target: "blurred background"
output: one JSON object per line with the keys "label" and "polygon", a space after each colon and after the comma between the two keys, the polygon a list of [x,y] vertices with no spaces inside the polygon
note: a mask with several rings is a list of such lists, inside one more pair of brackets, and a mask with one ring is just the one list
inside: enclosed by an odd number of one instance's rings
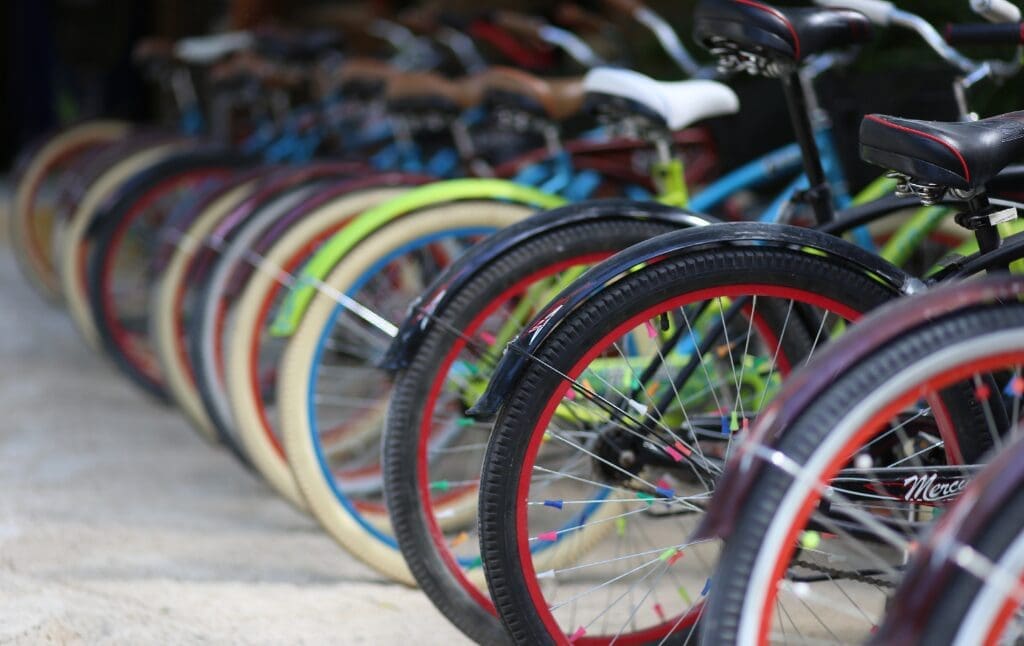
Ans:
{"label": "blurred background", "polygon": [[[362,2],[293,0],[10,0],[0,4],[0,22],[5,28],[0,63],[3,73],[3,98],[0,105],[0,169],[8,169],[18,150],[47,130],[99,115],[143,121],[156,117],[162,100],[131,60],[132,47],[144,36],[178,37],[269,26],[324,26],[323,16],[330,13],[388,17],[407,15],[418,3],[393,0]],[[819,96],[835,122],[837,137],[854,186],[873,174],[856,159],[856,127],[864,112],[887,112],[922,118],[954,118],[955,108],[949,81],[953,76],[913,34],[892,30],[879,34],[850,68],[828,74],[819,81]],[[745,107],[740,116],[719,122],[716,131],[727,168],[789,140],[779,86],[772,80],[743,77],[733,81]],[[679,77],[650,34],[641,27],[610,20],[599,27],[607,47],[615,49],[616,60],[667,81]],[[552,18],[566,3],[506,0],[449,0],[440,4],[453,13],[473,14],[505,8]],[[898,0],[896,5],[922,15],[939,28],[949,22],[977,20],[965,0]],[[982,115],[1019,108],[1023,97],[1020,84],[979,88],[970,100]],[[670,20],[689,45],[689,14],[696,0],[650,0],[649,5]],[[600,16],[602,1],[574,3]],[[564,73],[580,73],[567,62]]]}

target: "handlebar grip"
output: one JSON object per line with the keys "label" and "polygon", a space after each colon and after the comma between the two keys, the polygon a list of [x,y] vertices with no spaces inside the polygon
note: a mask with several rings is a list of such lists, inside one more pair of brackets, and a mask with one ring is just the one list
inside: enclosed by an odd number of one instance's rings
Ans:
{"label": "handlebar grip", "polygon": [[990,24],[986,23],[979,23],[975,24],[947,24],[944,34],[945,41],[951,45],[1017,45],[1024,44],[1024,24],[1020,23]]}
{"label": "handlebar grip", "polygon": [[990,22],[997,23],[1015,23],[1021,21],[1021,10],[1014,4],[1006,0],[971,0],[970,4],[973,11]]}
{"label": "handlebar grip", "polygon": [[881,26],[886,26],[890,23],[892,14],[895,9],[893,3],[886,0],[815,0],[816,4],[830,8],[843,8],[855,10],[863,14],[874,24]]}

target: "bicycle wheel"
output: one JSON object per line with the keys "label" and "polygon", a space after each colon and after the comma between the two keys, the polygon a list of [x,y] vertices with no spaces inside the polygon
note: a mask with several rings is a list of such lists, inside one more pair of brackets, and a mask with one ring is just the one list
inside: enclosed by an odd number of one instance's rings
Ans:
{"label": "bicycle wheel", "polygon": [[195,261],[197,274],[201,277],[195,314],[189,320],[188,353],[194,369],[196,399],[189,405],[201,410],[211,423],[221,441],[247,466],[251,466],[233,420],[224,377],[225,351],[232,329],[226,322],[234,310],[239,294],[260,258],[283,232],[327,203],[346,195],[372,189],[414,186],[428,180],[404,174],[385,173],[331,182],[328,189],[304,173],[300,178],[289,174],[270,183],[240,209],[227,217],[210,235],[209,246]]}
{"label": "bicycle wheel", "polygon": [[488,444],[481,480],[480,509],[481,549],[490,592],[505,625],[517,643],[607,642],[639,643],[689,639],[703,606],[718,547],[714,542],[690,543],[689,538],[732,446],[779,387],[784,376],[858,315],[894,297],[894,291],[834,258],[790,248],[701,249],[634,270],[573,311],[535,353],[507,395]]}
{"label": "bicycle wheel", "polygon": [[[770,450],[749,446],[753,459],[769,459],[749,490],[724,549],[706,619],[707,643],[764,643],[796,638],[848,641],[865,640],[875,629],[917,540],[947,502],[957,496],[978,461],[1020,419],[1024,349],[1019,340],[1024,321],[1024,305],[1018,302],[976,306],[939,318],[889,341],[842,375],[805,409]],[[885,325],[880,316],[864,325]]]}
{"label": "bicycle wheel", "polygon": [[226,348],[225,387],[231,409],[231,418],[241,446],[255,468],[277,492],[302,510],[306,505],[287,463],[277,430],[276,405],[273,399],[274,372],[285,342],[267,334],[272,314],[294,279],[294,273],[321,242],[363,211],[405,192],[405,187],[369,189],[333,199],[297,222],[260,258],[237,259],[236,262],[257,263],[235,304],[234,312],[222,325],[234,329]]}
{"label": "bicycle wheel", "polygon": [[[966,646],[977,644],[1019,644],[1024,634],[1024,489],[1016,488],[1007,499],[1000,500],[999,514],[988,518],[982,528],[970,531],[970,539],[961,540],[957,525],[971,529],[978,524],[971,519],[972,507],[986,496],[985,486],[998,485],[999,476],[991,470],[1010,470],[1014,466],[999,457],[947,514],[955,522],[952,526],[943,519],[943,528],[935,531],[926,548],[915,552],[910,568],[919,567],[950,571],[941,580],[941,589],[931,591],[924,603],[918,602],[913,617],[888,616],[878,635],[892,634],[890,622],[914,620],[923,625],[913,627],[921,643]],[[904,584],[895,594],[914,594],[919,598],[927,596],[910,587],[912,574],[908,574]],[[1011,457],[1020,460],[1020,454],[1017,450]]]}
{"label": "bicycle wheel", "polygon": [[[393,392],[387,411],[383,445],[383,460],[387,506],[397,542],[415,579],[440,612],[477,643],[499,643],[508,639],[485,589],[476,529],[477,485],[485,444],[484,425],[467,419],[464,414],[486,383],[506,341],[532,319],[535,312],[586,266],[630,245],[683,226],[666,222],[608,217],[600,221],[565,226],[534,237],[501,256],[455,294],[445,294],[451,300],[404,368],[395,375]],[[445,273],[434,284],[446,284]]]}
{"label": "bicycle wheel", "polygon": [[33,286],[48,300],[59,301],[61,297],[60,284],[52,255],[53,248],[50,240],[56,208],[52,201],[61,175],[87,152],[123,138],[128,134],[131,128],[129,123],[117,121],[89,121],[64,130],[47,139],[35,150],[15,179],[15,187],[10,214],[11,245],[20,268]]}
{"label": "bicycle wheel", "polygon": [[152,278],[145,269],[157,246],[157,231],[175,208],[191,208],[193,197],[221,184],[246,165],[248,160],[232,152],[213,149],[184,153],[165,160],[141,173],[125,184],[118,199],[99,214],[91,233],[94,243],[89,253],[87,291],[90,311],[104,348],[119,369],[135,383],[157,398],[168,399],[165,380],[148,326]]}
{"label": "bicycle wheel", "polygon": [[133,152],[104,170],[95,181],[91,183],[64,226],[58,241],[59,250],[58,267],[62,292],[68,310],[76,327],[88,344],[97,350],[101,350],[101,340],[90,310],[87,293],[87,261],[91,243],[87,234],[94,217],[104,202],[119,186],[140,172],[184,148],[187,144],[180,142],[163,142]]}
{"label": "bicycle wheel", "polygon": [[312,512],[331,535],[349,551],[385,575],[410,584],[414,582],[391,535],[383,502],[379,444],[391,383],[389,374],[376,367],[409,303],[458,254],[486,234],[524,218],[535,210],[521,205],[501,202],[464,201],[422,209],[391,221],[360,242],[333,270],[305,314],[295,334],[289,341],[279,367],[277,395],[281,428],[289,464]]}
{"label": "bicycle wheel", "polygon": [[[217,189],[185,231],[175,231],[174,250],[169,261],[156,278],[149,310],[148,325],[168,393],[199,433],[213,442],[218,438],[216,432],[201,408],[193,405],[194,399],[189,397],[194,391],[190,360],[185,347],[183,311],[190,296],[189,283],[191,263],[196,254],[206,243],[207,236],[225,214],[254,191],[259,180],[255,178],[243,178],[241,182],[228,182]],[[161,237],[167,233],[162,230]]]}

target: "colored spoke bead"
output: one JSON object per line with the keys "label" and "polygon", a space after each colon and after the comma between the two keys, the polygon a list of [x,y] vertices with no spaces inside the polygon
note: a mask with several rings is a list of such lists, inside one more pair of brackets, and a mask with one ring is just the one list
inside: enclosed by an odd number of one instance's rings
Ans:
{"label": "colored spoke bead", "polygon": [[688,604],[692,604],[692,600],[688,592],[685,587],[680,586],[677,591],[680,597],[684,602]]}
{"label": "colored spoke bead", "polygon": [[675,494],[674,489],[667,487],[658,486],[655,490],[661,497],[671,499],[675,499]]}
{"label": "colored spoke bead", "polygon": [[563,507],[563,500],[544,500],[544,506],[555,508],[561,510]]}
{"label": "colored spoke bead", "polygon": [[454,548],[464,543],[468,540],[469,536],[467,532],[463,531],[458,534],[450,543],[450,547]]}
{"label": "colored spoke bead", "polygon": [[446,480],[441,481],[436,481],[430,484],[429,488],[434,491],[440,491],[442,492],[450,490],[450,483]]}
{"label": "colored spoke bead", "polygon": [[821,542],[821,536],[817,531],[809,530],[802,533],[800,540],[800,544],[804,549],[813,550],[819,546]]}
{"label": "colored spoke bead", "polygon": [[974,391],[976,398],[983,401],[988,399],[991,393],[990,389],[988,385],[984,383],[979,383]]}
{"label": "colored spoke bead", "polygon": [[681,462],[683,459],[683,455],[674,448],[674,447],[666,445],[663,449],[665,453],[671,457],[675,462]]}
{"label": "colored spoke bead", "polygon": [[693,452],[685,445],[681,441],[676,441],[674,446],[676,450],[684,456],[689,457]]}
{"label": "colored spoke bead", "polygon": [[540,534],[537,536],[537,540],[545,542],[555,542],[558,538],[558,531],[549,531]]}
{"label": "colored spoke bead", "polygon": [[706,581],[701,592],[701,596],[706,596],[710,590],[712,583],[712,579],[709,577]]}
{"label": "colored spoke bead", "polygon": [[1012,397],[1019,397],[1024,394],[1024,377],[1018,375],[1010,379],[1004,390],[1005,394]]}
{"label": "colored spoke bead", "polygon": [[581,626],[573,633],[569,637],[569,642],[570,644],[574,643],[582,638],[586,633],[586,629]]}
{"label": "colored spoke bead", "polygon": [[627,522],[626,518],[619,518],[615,519],[615,525],[617,534],[621,537],[625,536],[626,530]]}

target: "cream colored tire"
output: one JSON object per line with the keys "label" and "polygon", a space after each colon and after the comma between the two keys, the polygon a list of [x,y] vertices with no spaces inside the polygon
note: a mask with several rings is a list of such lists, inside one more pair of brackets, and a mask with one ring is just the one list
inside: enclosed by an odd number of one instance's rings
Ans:
{"label": "cream colored tire", "polygon": [[261,413],[262,403],[259,395],[252,387],[250,376],[253,370],[251,349],[261,331],[260,313],[265,303],[282,285],[283,276],[278,269],[287,265],[311,240],[341,225],[348,219],[375,205],[402,194],[407,188],[397,187],[364,190],[332,200],[313,211],[290,228],[269,250],[262,265],[251,275],[237,302],[233,319],[235,326],[226,351],[225,376],[235,427],[243,448],[251,463],[275,490],[298,508],[308,508],[285,458],[274,443],[273,429],[268,428]]}
{"label": "cream colored tire", "polygon": [[250,180],[226,192],[212,201],[181,235],[171,259],[159,278],[153,294],[149,317],[149,328],[154,337],[154,342],[167,388],[174,400],[200,434],[213,442],[217,441],[216,432],[207,414],[194,384],[185,354],[187,350],[179,333],[178,308],[178,297],[185,285],[192,260],[204,245],[207,237],[230,210],[254,191],[257,185],[257,180]]}
{"label": "cream colored tire", "polygon": [[[284,443],[290,466],[313,514],[336,540],[354,555],[384,575],[410,585],[415,583],[397,547],[389,545],[366,529],[341,503],[321,465],[309,420],[308,394],[312,386],[313,368],[322,331],[330,324],[337,304],[332,296],[321,291],[314,298],[286,349],[278,370],[278,398]],[[333,268],[326,281],[329,288],[344,293],[382,258],[410,243],[426,236],[461,229],[502,228],[533,214],[533,209],[511,203],[474,201],[427,208],[398,219],[379,229],[362,241]],[[365,514],[362,519],[387,533],[391,533],[385,514]]]}
{"label": "cream colored tire", "polygon": [[[52,256],[52,245],[47,243],[45,249],[35,249],[35,234],[36,220],[44,215],[39,213],[33,200],[36,191],[51,170],[52,165],[69,152],[118,140],[127,135],[132,127],[128,122],[112,121],[93,121],[74,126],[52,138],[33,154],[30,162],[19,178],[12,200],[12,209],[9,215],[12,247],[25,273],[42,294],[55,301],[61,300],[60,282]],[[44,224],[52,229],[56,224],[49,213],[51,221]]]}
{"label": "cream colored tire", "polygon": [[75,209],[71,218],[63,229],[59,243],[59,272],[62,292],[69,312],[76,327],[91,347],[101,352],[101,345],[87,294],[86,275],[87,248],[86,233],[102,203],[116,188],[139,172],[183,148],[182,142],[159,145],[136,152],[113,165],[92,183]]}

